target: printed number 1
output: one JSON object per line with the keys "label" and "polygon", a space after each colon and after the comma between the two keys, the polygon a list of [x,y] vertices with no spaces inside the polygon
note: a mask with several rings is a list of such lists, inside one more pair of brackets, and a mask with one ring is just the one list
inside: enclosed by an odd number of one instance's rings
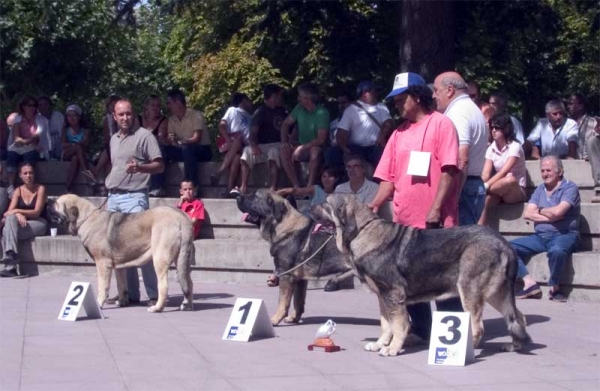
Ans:
{"label": "printed number 1", "polygon": [[250,301],[244,305],[240,307],[238,311],[244,311],[244,312],[241,319],[240,324],[245,324],[246,321],[251,307],[252,306],[252,302]]}
{"label": "printed number 1", "polygon": [[68,302],[68,306],[69,305],[77,306],[79,304],[76,300],[83,292],[84,288],[82,287],[84,286],[78,285],[74,287],[73,291],[79,292]]}
{"label": "printed number 1", "polygon": [[444,336],[440,336],[439,339],[443,344],[450,345],[456,344],[461,338],[461,334],[458,328],[460,327],[461,323],[460,319],[455,316],[445,316],[440,322],[446,324],[452,321],[452,325],[448,326],[448,332],[452,333],[452,338],[448,339]]}

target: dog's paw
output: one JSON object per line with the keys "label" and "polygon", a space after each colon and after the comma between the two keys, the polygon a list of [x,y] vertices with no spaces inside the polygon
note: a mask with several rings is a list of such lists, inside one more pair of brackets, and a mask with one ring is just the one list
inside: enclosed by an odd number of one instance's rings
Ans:
{"label": "dog's paw", "polygon": [[501,351],[508,352],[513,352],[518,350],[522,347],[518,346],[518,347],[516,346],[512,343],[506,343],[508,344],[503,344],[500,349]]}
{"label": "dog's paw", "polygon": [[152,306],[151,306],[147,308],[147,311],[151,313],[155,313],[160,312],[160,311],[156,305]]}
{"label": "dog's paw", "polygon": [[369,342],[364,346],[364,350],[372,352],[378,352],[382,348],[378,343],[374,342]]}
{"label": "dog's paw", "polygon": [[121,300],[118,300],[114,303],[119,307],[126,307],[130,305],[128,297],[125,297]]}
{"label": "dog's paw", "polygon": [[283,318],[282,316],[275,315],[271,317],[271,324],[274,326],[276,326],[280,323]]}
{"label": "dog's paw", "polygon": [[180,310],[183,311],[192,311],[193,309],[193,305],[189,303],[182,303],[180,306]]}
{"label": "dog's paw", "polygon": [[379,355],[384,357],[395,356],[399,355],[400,354],[400,350],[399,349],[395,349],[388,346],[384,346],[386,347],[382,347],[379,351]]}
{"label": "dog's paw", "polygon": [[290,324],[294,324],[299,323],[299,317],[293,316],[289,316],[285,318],[284,317],[284,322]]}

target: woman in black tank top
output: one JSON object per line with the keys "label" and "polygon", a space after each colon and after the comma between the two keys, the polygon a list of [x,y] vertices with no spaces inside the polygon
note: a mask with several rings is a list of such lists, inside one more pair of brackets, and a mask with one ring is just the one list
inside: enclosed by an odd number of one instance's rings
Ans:
{"label": "woman in black tank top", "polygon": [[32,164],[24,163],[19,170],[19,175],[24,184],[14,191],[9,208],[3,217],[2,239],[3,257],[5,268],[0,272],[0,276],[5,277],[14,277],[19,275],[18,265],[19,261],[18,252],[18,241],[28,239],[46,234],[47,226],[46,220],[41,217],[45,208],[46,202],[46,190],[44,186],[36,183],[34,171]]}

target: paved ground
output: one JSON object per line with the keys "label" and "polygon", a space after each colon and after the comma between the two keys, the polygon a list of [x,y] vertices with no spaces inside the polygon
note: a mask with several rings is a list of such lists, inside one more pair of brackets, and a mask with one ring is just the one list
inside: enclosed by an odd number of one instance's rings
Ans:
{"label": "paved ground", "polygon": [[[28,279],[0,279],[0,390],[493,390],[529,391],[540,390],[600,390],[600,338],[599,334],[600,304],[586,303],[557,304],[547,300],[518,302],[520,309],[527,315],[530,333],[535,342],[526,354],[499,353],[498,346],[509,339],[499,315],[491,309],[485,315],[486,334],[481,349],[475,349],[476,361],[466,367],[427,366],[427,349],[412,349],[397,357],[385,358],[362,350],[362,346],[379,334],[376,296],[361,289],[336,292],[310,291],[303,325],[276,327],[277,337],[245,343],[221,341],[222,335],[236,297],[262,298],[271,314],[275,309],[277,289],[250,285],[196,284],[195,312],[177,312],[181,298],[177,284],[171,279],[170,290],[172,296],[167,311],[161,314],[149,314],[144,307],[104,308],[106,319],[65,322],[56,319],[71,281],[93,281],[88,277],[41,276]],[[333,340],[345,350],[336,353],[308,352],[307,345],[313,340],[316,329],[330,317],[339,324]]]}

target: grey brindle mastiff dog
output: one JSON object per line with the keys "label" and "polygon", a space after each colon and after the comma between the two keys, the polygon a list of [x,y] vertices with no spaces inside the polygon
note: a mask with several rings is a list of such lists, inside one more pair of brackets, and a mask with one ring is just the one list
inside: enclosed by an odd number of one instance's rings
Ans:
{"label": "grey brindle mastiff dog", "polygon": [[129,305],[128,299],[125,272],[127,267],[138,267],[152,261],[157,275],[159,295],[156,305],[149,307],[148,312],[161,312],[166,304],[168,292],[168,272],[170,264],[176,264],[178,279],[184,295],[180,310],[193,310],[193,284],[191,278],[191,267],[195,255],[191,220],[183,212],[171,207],[156,207],[140,213],[126,214],[98,209],[89,201],[72,194],[67,194],[48,204],[49,219],[59,224],[66,223],[71,234],[79,236],[87,252],[96,264],[98,276],[98,302],[101,307],[106,303],[112,270],[116,271],[119,307]]}
{"label": "grey brindle mastiff dog", "polygon": [[410,328],[406,304],[425,302],[459,296],[464,308],[471,316],[474,347],[481,339],[484,331],[482,317],[483,308],[486,301],[503,315],[512,338],[512,343],[502,346],[504,351],[516,351],[530,341],[524,316],[516,307],[514,293],[514,282],[517,270],[516,255],[506,240],[493,230],[482,226],[470,226],[433,230],[423,230],[392,223],[381,219],[366,206],[357,202],[353,196],[329,195],[326,203],[311,208],[311,215],[316,221],[335,224],[336,244],[340,251],[349,255],[357,275],[378,296],[380,309],[382,334],[378,340],[365,346],[367,351],[378,351],[381,356],[391,356],[399,354]]}
{"label": "grey brindle mastiff dog", "polygon": [[[270,243],[270,252],[274,259],[276,272],[280,274],[299,266],[298,268],[287,274],[281,275],[279,279],[279,302],[277,310],[271,318],[272,325],[277,325],[283,320],[287,323],[298,323],[304,311],[308,279],[321,277],[348,272],[352,275],[352,270],[348,257],[343,255],[337,248],[334,240],[327,241],[332,235],[314,229],[317,224],[305,215],[299,212],[285,199],[273,192],[265,190],[259,190],[249,195],[242,195],[237,198],[238,207],[241,211],[249,214],[258,219],[259,223],[261,236]],[[294,312],[287,316],[293,295],[294,301]],[[312,255],[316,256],[302,266],[299,265]]]}

